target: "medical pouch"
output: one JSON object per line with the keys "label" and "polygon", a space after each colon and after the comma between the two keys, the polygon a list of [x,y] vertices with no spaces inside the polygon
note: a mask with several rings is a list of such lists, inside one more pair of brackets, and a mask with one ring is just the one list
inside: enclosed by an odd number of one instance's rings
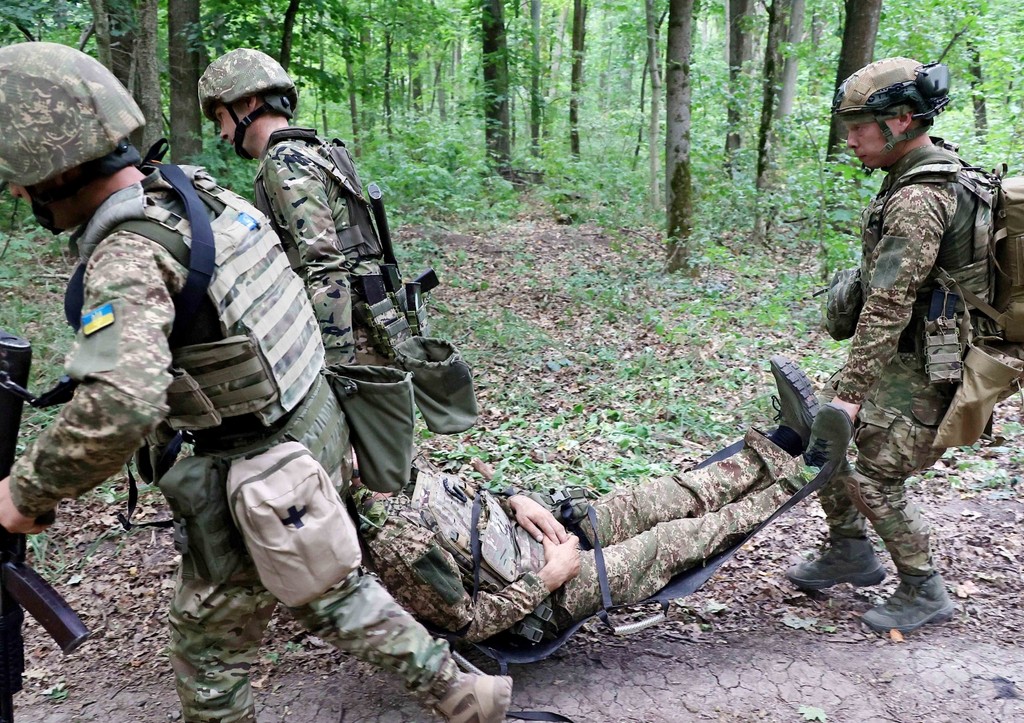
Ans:
{"label": "medical pouch", "polygon": [[856,329],[861,309],[864,302],[860,268],[838,270],[834,275],[828,288],[826,304],[825,319],[826,330],[833,339],[840,341],[851,338]]}
{"label": "medical pouch", "polygon": [[329,381],[344,411],[349,425],[351,441],[356,453],[360,479],[365,486],[376,492],[397,492],[410,480],[413,444],[414,416],[412,375],[408,372],[388,367],[350,365],[335,365],[328,369]]}
{"label": "medical pouch", "polygon": [[192,456],[180,460],[158,481],[159,488],[167,500],[173,515],[174,544],[182,556],[182,570],[185,577],[198,577],[214,583],[225,583],[242,565],[245,559],[245,547],[229,512],[225,484],[228,463],[218,458],[203,456]]}
{"label": "medical pouch", "polygon": [[940,448],[968,445],[978,440],[985,429],[992,414],[995,404],[1015,389],[1024,377],[1024,361],[1010,356],[991,346],[981,345],[971,345],[963,364],[963,378],[946,413],[940,423],[933,446]]}
{"label": "medical pouch", "polygon": [[227,494],[233,516],[264,586],[285,605],[295,607],[307,604],[341,581],[358,568],[361,557],[355,526],[327,473],[304,446],[296,442],[285,442],[259,454],[234,460],[227,475]]}
{"label": "medical pouch", "polygon": [[399,367],[412,373],[415,401],[429,430],[439,434],[449,434],[461,432],[471,428],[476,422],[478,411],[473,385],[472,371],[455,346],[444,340],[420,337],[411,337],[396,347],[396,362]]}

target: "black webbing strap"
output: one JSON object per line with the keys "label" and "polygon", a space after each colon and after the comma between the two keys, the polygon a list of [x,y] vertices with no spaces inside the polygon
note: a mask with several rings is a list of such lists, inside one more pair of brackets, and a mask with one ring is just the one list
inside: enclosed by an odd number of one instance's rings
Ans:
{"label": "black webbing strap", "polygon": [[213,230],[206,207],[197,194],[193,185],[179,166],[171,164],[158,166],[161,176],[174,190],[183,202],[191,231],[191,244],[189,258],[189,269],[185,284],[180,293],[174,297],[175,321],[171,336],[172,340],[176,339],[185,328],[186,320],[190,325],[205,296],[215,268],[215,246]]}
{"label": "black webbing strap", "polygon": [[[205,206],[181,168],[175,165],[168,164],[159,166],[160,174],[182,200],[191,229],[192,240],[189,258],[189,270],[185,285],[180,293],[174,297],[175,319],[170,339],[175,340],[189,328],[206,294],[215,267],[215,248],[213,230]],[[84,296],[85,263],[80,263],[69,281],[65,294],[64,304],[65,316],[69,324],[77,331],[80,327]]]}
{"label": "black webbing strap", "polygon": [[157,528],[169,528],[174,524],[174,519],[159,520],[140,523],[132,523],[131,519],[137,506],[138,500],[138,485],[129,465],[125,465],[125,469],[129,484],[129,490],[127,504],[127,514],[119,512],[115,515],[125,531],[129,531],[134,528],[156,527]]}
{"label": "black webbing strap", "polygon": [[569,723],[574,723],[573,719],[557,713],[545,711],[540,711],[525,710],[521,711],[507,711],[505,716],[510,719],[532,721],[547,721]]}
{"label": "black webbing strap", "polygon": [[595,561],[595,567],[602,598],[602,609],[596,613],[603,623],[610,628],[614,628],[608,617],[608,611],[612,608],[613,604],[611,597],[603,551],[598,535],[596,509],[592,505],[588,505],[587,514],[593,533],[593,549]]}
{"label": "black webbing strap", "polygon": [[475,604],[479,591],[480,567],[482,560],[481,542],[479,532],[479,523],[481,512],[481,503],[482,493],[478,492],[475,497],[473,502],[471,514],[470,544],[472,557],[473,569],[473,585],[472,598]]}

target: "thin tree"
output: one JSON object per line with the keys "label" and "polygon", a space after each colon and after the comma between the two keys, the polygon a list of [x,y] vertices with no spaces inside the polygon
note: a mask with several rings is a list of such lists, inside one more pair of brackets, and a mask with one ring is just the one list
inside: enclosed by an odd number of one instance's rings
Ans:
{"label": "thin tree", "polygon": [[279,62],[286,71],[290,68],[295,23],[300,4],[300,0],[290,0],[286,9],[282,29],[282,36],[279,57]]}
{"label": "thin tree", "polygon": [[580,154],[579,119],[579,111],[583,82],[585,35],[585,26],[587,6],[586,0],[574,0],[573,9],[572,42],[573,57],[572,62],[569,113],[570,139],[570,151],[573,156],[578,158]]}
{"label": "thin tree", "polygon": [[805,0],[791,0],[787,36],[788,51],[785,55],[785,59],[779,100],[776,110],[776,118],[784,118],[792,112],[796,91],[798,72],[798,58],[794,48],[803,40],[804,31]]}
{"label": "thin tree", "polygon": [[766,237],[766,219],[771,215],[765,211],[765,192],[770,184],[770,170],[773,162],[775,138],[773,120],[779,99],[782,68],[781,46],[786,27],[787,16],[789,8],[789,0],[773,0],[769,10],[769,23],[765,49],[765,57],[763,69],[763,83],[762,104],[758,137],[758,150],[755,185],[758,192],[754,226],[754,241],[763,242]]}
{"label": "thin tree", "polygon": [[661,64],[659,56],[658,21],[655,14],[654,0],[645,0],[645,10],[647,29],[647,44],[648,54],[647,65],[650,74],[651,90],[651,102],[648,133],[650,196],[651,208],[657,210],[663,201],[660,190],[659,175],[659,156],[660,101],[662,85],[660,72]]}
{"label": "thin tree", "polygon": [[727,111],[727,130],[725,147],[726,165],[731,168],[731,161],[734,154],[742,145],[741,121],[742,122],[743,75],[753,56],[753,35],[750,30],[753,11],[753,0],[726,0],[729,9],[728,46],[728,63],[729,69]]}
{"label": "thin tree", "polygon": [[[845,0],[845,17],[843,37],[835,84],[836,88],[849,76],[872,61],[874,52],[882,4],[882,0]],[[837,120],[833,117],[828,142],[828,157],[833,158],[840,148],[840,128]]]}
{"label": "thin tree", "polygon": [[988,130],[988,124],[986,102],[983,88],[984,80],[980,53],[976,44],[972,40],[967,47],[969,59],[970,85],[976,132],[978,139],[984,143]]}
{"label": "thin tree", "polygon": [[199,35],[200,29],[200,0],[168,0],[168,44],[170,91],[170,128],[171,160],[176,163],[193,162],[202,150],[202,117],[196,90],[204,62]]}
{"label": "thin tree", "polygon": [[543,97],[540,87],[541,59],[540,39],[541,27],[541,0],[530,0],[531,18],[531,43],[530,92],[530,124],[531,152],[535,157],[540,155],[540,134],[542,122]]}
{"label": "thin tree", "polygon": [[511,162],[510,131],[507,40],[504,22],[503,0],[482,0],[483,58],[485,138],[489,158],[501,174],[508,174]]}
{"label": "thin tree", "polygon": [[691,65],[694,0],[670,0],[666,60],[666,190],[667,222],[667,248],[666,271],[673,272],[690,268],[690,243],[693,230],[693,198],[691,158]]}

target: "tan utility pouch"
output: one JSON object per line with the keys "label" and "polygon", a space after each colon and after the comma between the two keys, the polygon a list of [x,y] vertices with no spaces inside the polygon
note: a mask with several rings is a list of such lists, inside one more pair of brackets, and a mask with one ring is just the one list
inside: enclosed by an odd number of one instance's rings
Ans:
{"label": "tan utility pouch", "polygon": [[973,444],[982,434],[992,414],[995,405],[1017,383],[1024,377],[1024,361],[1009,356],[991,346],[971,345],[963,364],[963,379],[954,396],[951,405],[940,423],[934,445],[941,448]]}
{"label": "tan utility pouch", "polygon": [[227,492],[231,511],[265,587],[287,606],[296,607],[309,603],[357,569],[362,559],[354,524],[326,472],[305,447],[296,442],[286,442],[257,455],[233,461],[227,477]]}

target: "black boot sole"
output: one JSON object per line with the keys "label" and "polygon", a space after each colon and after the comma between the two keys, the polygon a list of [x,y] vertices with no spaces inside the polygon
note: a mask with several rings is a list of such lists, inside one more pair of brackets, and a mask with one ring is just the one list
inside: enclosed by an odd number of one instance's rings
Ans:
{"label": "black boot sole", "polygon": [[848,583],[855,587],[867,587],[879,585],[886,577],[886,571],[881,567],[874,571],[866,573],[858,573],[825,580],[800,580],[787,575],[787,579],[799,589],[809,591],[816,591],[829,588],[839,584]]}
{"label": "black boot sole", "polygon": [[[780,375],[801,398],[810,414],[810,419],[806,420],[808,428],[805,435],[801,433],[802,443],[806,446],[810,432],[809,427],[819,407],[819,403],[815,394],[813,385],[806,375],[795,362],[782,355],[777,355],[770,358],[770,367],[777,381]],[[794,430],[800,432],[804,430]]]}

